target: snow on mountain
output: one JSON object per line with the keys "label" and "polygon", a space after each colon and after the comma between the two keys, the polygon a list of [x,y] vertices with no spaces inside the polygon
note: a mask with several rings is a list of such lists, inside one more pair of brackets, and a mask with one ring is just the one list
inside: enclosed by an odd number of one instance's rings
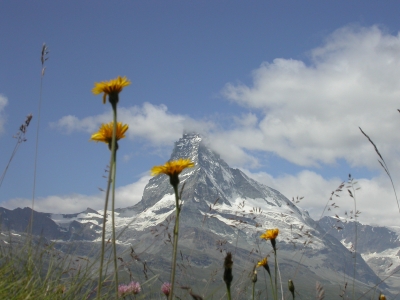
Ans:
{"label": "snow on mountain", "polygon": [[346,219],[326,216],[320,220],[319,224],[326,232],[340,241],[347,248],[353,251],[355,243],[356,231],[357,229],[357,250],[370,267],[374,270],[375,273],[383,279],[390,276],[389,281],[392,281],[393,285],[400,286],[400,278],[397,277],[397,271],[400,275],[400,228],[396,226],[389,227],[379,226],[373,226],[365,224],[357,223],[353,220],[347,221]]}
{"label": "snow on mountain", "polygon": [[[181,253],[187,253],[198,267],[205,268],[218,261],[220,250],[235,252],[236,265],[241,264],[251,269],[255,261],[271,252],[269,242],[261,241],[259,237],[266,229],[279,228],[280,232],[277,240],[282,276],[293,276],[292,266],[297,266],[296,273],[312,278],[325,281],[325,289],[330,284],[336,288],[337,282],[343,280],[343,273],[348,277],[353,276],[353,270],[347,267],[353,264],[353,255],[335,238],[327,234],[307,213],[277,191],[253,180],[238,169],[231,168],[221,157],[207,146],[207,142],[201,135],[194,133],[186,133],[175,145],[170,159],[188,158],[195,163],[195,167],[186,169],[180,175],[180,185],[182,204],[179,245]],[[144,190],[142,198],[135,206],[116,209],[116,227],[119,247],[133,247],[137,250],[157,258],[165,257],[165,261],[169,261],[168,254],[164,251],[172,228],[175,211],[175,200],[168,176],[163,174],[150,179]],[[80,240],[100,241],[103,211],[88,209],[84,212],[66,215],[54,214],[47,214],[48,221],[53,222],[58,231],[68,231],[58,239],[70,240],[76,237]],[[377,284],[380,280],[358,254],[356,279],[366,284]],[[108,212],[107,223],[107,239],[111,237],[110,212]],[[304,288],[314,289],[315,283],[306,281],[302,283]],[[78,224],[85,230],[85,235],[78,236]]]}
{"label": "snow on mountain", "polygon": [[[186,134],[176,143],[170,159],[189,158],[195,163],[195,167],[186,169],[180,175],[183,202],[181,216],[181,225],[188,233],[199,230],[207,231],[216,235],[218,239],[252,252],[260,241],[259,237],[266,229],[279,228],[279,246],[282,258],[286,255],[289,259],[293,259],[293,252],[303,251],[302,263],[314,265],[313,271],[320,276],[326,276],[325,268],[330,268],[337,272],[344,272],[352,276],[352,270],[346,267],[353,262],[353,256],[339,241],[327,235],[307,213],[277,191],[253,180],[238,169],[231,168],[219,156],[208,147],[206,142],[198,133]],[[142,200],[134,206],[118,210],[117,223],[120,228],[124,228],[124,233],[121,237],[127,242],[140,241],[140,234],[136,234],[134,239],[129,232],[145,232],[167,222],[174,216],[175,205],[173,191],[167,175],[159,175],[151,179],[144,190]],[[376,283],[380,281],[359,255],[358,262],[357,277],[360,281]],[[125,222],[120,221],[121,217]]]}
{"label": "snow on mountain", "polygon": [[[216,218],[221,222],[213,226],[233,226],[237,223],[246,224],[246,230],[254,236],[267,228],[278,227],[284,228],[290,227],[291,231],[281,231],[281,237],[285,239],[291,239],[295,233],[299,241],[306,242],[306,235],[301,239],[302,233],[313,230],[313,222],[306,212],[299,208],[277,191],[255,181],[239,170],[230,168],[217,154],[208,148],[200,135],[196,134],[185,134],[176,144],[170,159],[189,158],[195,163],[194,168],[190,168],[183,171],[180,176],[181,184],[184,188],[182,198],[184,202],[182,206],[182,214],[183,222],[188,222],[191,226],[191,219],[184,216],[194,214],[199,218],[207,216]],[[135,230],[144,230],[149,227],[154,226],[162,222],[175,211],[175,204],[173,192],[168,176],[160,175],[151,179],[144,190],[142,200],[135,206],[119,210],[120,215],[128,219],[124,224]],[[321,242],[316,239],[311,247],[322,247]],[[130,213],[137,220],[129,224]],[[218,233],[218,228],[209,228]],[[219,233],[227,231],[225,229]]]}

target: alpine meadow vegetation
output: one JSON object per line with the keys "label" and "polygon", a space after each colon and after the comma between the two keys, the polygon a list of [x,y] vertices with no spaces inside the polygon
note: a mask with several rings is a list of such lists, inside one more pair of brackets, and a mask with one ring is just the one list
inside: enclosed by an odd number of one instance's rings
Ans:
{"label": "alpine meadow vegetation", "polygon": [[[245,233],[250,220],[258,227],[253,249],[250,254],[221,238],[213,247],[220,258],[219,266],[214,264],[207,270],[199,268],[200,272],[208,272],[207,279],[201,281],[192,267],[193,263],[180,250],[180,239],[188,235],[179,224],[183,215],[185,182],[179,177],[187,169],[195,167],[196,163],[188,157],[183,157],[152,167],[150,171],[152,176],[168,176],[173,203],[174,214],[169,215],[147,238],[164,239],[163,255],[171,262],[167,266],[160,257],[154,257],[149,262],[146,252],[152,244],[139,253],[135,250],[141,245],[132,245],[127,251],[117,244],[125,232],[116,230],[116,209],[117,156],[121,141],[129,131],[129,125],[118,121],[118,106],[121,92],[132,84],[128,78],[120,76],[107,81],[96,82],[91,92],[95,95],[102,95],[102,103],[106,104],[108,100],[112,110],[112,120],[101,125],[97,132],[91,134],[90,141],[105,143],[110,153],[100,241],[92,243],[91,255],[81,255],[72,242],[61,250],[56,240],[49,241],[32,233],[33,228],[38,144],[43,82],[49,51],[44,43],[41,53],[42,70],[37,118],[36,147],[30,224],[24,234],[17,234],[1,228],[3,243],[0,247],[0,299],[132,299],[268,299],[272,300],[285,299],[327,299],[326,280],[312,281],[313,289],[305,293],[303,286],[305,279],[300,270],[305,254],[295,246],[298,235],[289,240],[280,240],[282,233],[292,231],[292,225],[282,228],[265,228],[257,222],[257,217],[266,213],[256,206],[250,211],[243,210],[242,217],[231,221],[236,234],[232,240]],[[353,257],[352,278],[343,277],[343,282],[337,286],[337,299],[387,299],[377,286],[384,281],[357,289],[358,282],[356,276],[358,265],[357,255],[358,237],[357,219],[360,212],[357,203],[357,191],[360,187],[355,179],[349,174],[349,178],[333,191],[321,215],[320,221],[325,213],[340,208],[333,200],[345,191],[354,202],[354,210],[342,217],[336,214],[337,220],[352,219],[355,223],[354,240],[351,247]],[[0,180],[0,188],[17,150],[22,144],[33,116],[29,114],[16,135],[17,143]],[[293,244],[293,256],[297,263],[292,266],[280,262],[283,242],[289,245]],[[219,209],[219,198],[208,204],[209,212],[203,214],[202,227],[207,229],[207,223],[217,218],[213,213]],[[381,165],[394,186],[388,167],[377,147],[365,132],[359,129],[374,147]],[[303,247],[313,244],[312,233],[300,228],[301,236],[304,240]],[[199,262],[207,260],[206,254],[202,257],[194,246],[191,253]],[[301,202],[302,196],[291,200],[293,206]],[[111,236],[107,234],[106,225],[111,227]],[[286,279],[288,271],[292,277]]]}

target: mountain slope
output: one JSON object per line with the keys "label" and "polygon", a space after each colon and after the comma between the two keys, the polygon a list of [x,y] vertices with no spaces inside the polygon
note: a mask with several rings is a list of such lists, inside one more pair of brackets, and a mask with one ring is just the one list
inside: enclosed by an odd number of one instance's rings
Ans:
{"label": "mountain slope", "polygon": [[[180,245],[188,247],[188,251],[217,248],[219,244],[237,253],[239,248],[245,267],[250,268],[249,261],[255,261],[261,258],[259,251],[266,255],[270,249],[269,244],[259,240],[260,234],[268,228],[279,228],[279,254],[283,265],[291,266],[296,265],[300,271],[320,280],[326,280],[326,285],[340,282],[344,286],[343,275],[349,282],[353,275],[354,256],[336,239],[326,234],[309,215],[277,191],[272,189],[253,180],[237,169],[230,168],[218,155],[208,148],[201,136],[197,134],[185,134],[175,145],[171,159],[188,158],[195,162],[195,167],[183,171],[181,175],[181,188],[184,184],[182,196],[181,230]],[[159,225],[171,220],[174,215],[175,203],[173,192],[168,176],[161,175],[151,179],[145,188],[142,199],[137,205],[119,211],[121,216],[134,216],[135,222],[123,224],[128,227],[123,236],[130,243],[140,240],[136,237],[130,240],[132,230],[138,233],[154,229],[159,235],[160,231]],[[380,280],[358,254],[356,279],[366,284],[378,284]],[[207,236],[207,246],[202,245],[202,240],[198,241],[189,235]],[[314,289],[315,281],[309,286]],[[151,247],[156,251],[156,247]]]}
{"label": "mountain slope", "polygon": [[[372,226],[357,222],[357,251],[380,278],[384,279],[388,277],[387,282],[392,286],[396,287],[400,286],[400,227],[394,227]],[[320,220],[319,224],[326,232],[334,237],[350,250],[355,242],[355,238],[356,222],[353,221],[349,222],[345,220],[326,216]],[[396,288],[392,292],[399,292]]]}
{"label": "mountain slope", "polygon": [[[94,224],[90,219],[90,215],[96,214],[100,217],[97,212],[89,208],[83,212],[75,214],[54,214],[38,212],[34,211],[32,215],[32,210],[27,207],[10,210],[0,207],[0,222],[2,231],[28,232],[28,228],[30,225],[31,215],[33,219],[32,233],[38,236],[42,236],[48,239],[57,240],[95,240],[98,236],[97,231],[102,229],[99,225],[100,218],[94,220]],[[78,216],[83,216],[81,221]],[[81,222],[84,218],[85,222]]]}
{"label": "mountain slope", "polygon": [[[225,290],[217,287],[223,286],[221,268],[224,255],[228,250],[234,254],[234,276],[238,295],[236,299],[247,299],[246,293],[249,280],[248,276],[257,261],[268,255],[271,268],[273,268],[273,257],[269,241],[263,241],[259,237],[266,229],[279,228],[280,232],[277,241],[279,264],[282,281],[286,283],[289,278],[295,282],[297,290],[303,299],[314,298],[315,280],[323,283],[328,298],[336,298],[341,292],[340,287],[352,282],[354,260],[353,255],[335,238],[327,234],[308,214],[277,191],[253,180],[238,169],[233,169],[208,147],[206,141],[199,134],[185,134],[175,145],[170,159],[190,158],[196,166],[184,170],[180,176],[180,185],[182,204],[179,239],[179,251],[181,260],[178,264],[179,273],[177,277],[179,284],[195,288],[205,295],[209,295],[212,288],[221,293]],[[145,187],[141,201],[132,207],[116,209],[116,219],[118,239],[118,250],[121,255],[121,268],[131,274],[142,274],[150,270],[165,281],[168,277],[170,267],[172,230],[174,222],[175,200],[172,188],[167,175],[160,175],[151,179]],[[48,214],[41,217],[51,219],[59,228],[70,229],[71,224],[77,222],[93,235],[79,243],[99,242],[102,222],[101,213],[89,209],[81,214],[63,215]],[[370,287],[381,281],[358,254],[357,260],[356,285],[356,294],[359,296]],[[70,241],[72,235],[60,235],[54,239]],[[265,272],[259,271],[259,281],[264,283]],[[111,238],[111,227],[107,221],[107,239]],[[379,287],[385,289],[385,283]],[[137,270],[142,265],[143,270]]]}

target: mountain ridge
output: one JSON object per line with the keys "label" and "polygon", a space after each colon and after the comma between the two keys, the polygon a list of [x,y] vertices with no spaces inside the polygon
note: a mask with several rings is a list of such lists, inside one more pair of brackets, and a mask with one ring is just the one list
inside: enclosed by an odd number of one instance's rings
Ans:
{"label": "mountain ridge", "polygon": [[[188,158],[194,162],[196,166],[184,170],[180,175],[180,189],[182,196],[181,227],[179,240],[180,254],[194,264],[200,275],[207,269],[220,264],[221,253],[232,251],[236,256],[235,266],[251,270],[255,263],[271,251],[269,244],[260,240],[260,234],[270,228],[279,228],[278,249],[282,275],[285,278],[294,274],[307,274],[306,278],[315,278],[324,281],[327,292],[331,288],[333,292],[338,282],[342,282],[343,276],[351,278],[354,272],[347,267],[354,262],[353,255],[340,241],[329,235],[302,209],[277,191],[250,178],[240,170],[231,168],[219,155],[210,149],[199,134],[187,133],[175,143],[170,159]],[[118,238],[118,247],[122,250],[132,249],[146,257],[149,264],[155,267],[163,266],[163,271],[168,273],[170,254],[165,252],[165,246],[169,244],[175,209],[175,197],[167,175],[160,175],[150,179],[143,192],[142,199],[134,206],[116,209],[116,227]],[[99,242],[102,223],[101,210],[97,211],[88,208],[85,212],[74,214],[44,214],[37,217],[49,219],[66,232],[65,236],[59,235],[64,242],[74,240],[95,243]],[[360,283],[368,285],[377,284],[381,281],[357,252],[357,269],[356,278]],[[298,277],[296,282],[301,282],[303,290],[314,289],[314,285]],[[111,227],[107,221],[107,238],[111,236]],[[83,234],[79,235],[77,223],[81,225]],[[379,286],[384,290],[387,286],[384,283]]]}

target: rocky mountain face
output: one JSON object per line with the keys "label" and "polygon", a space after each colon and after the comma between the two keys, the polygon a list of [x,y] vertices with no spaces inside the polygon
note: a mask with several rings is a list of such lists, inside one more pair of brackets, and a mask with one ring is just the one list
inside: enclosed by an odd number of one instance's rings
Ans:
{"label": "rocky mountain face", "polygon": [[[14,231],[17,232],[29,232],[31,216],[33,219],[32,233],[37,236],[41,236],[49,240],[61,240],[65,241],[76,240],[95,240],[98,236],[98,230],[101,230],[101,226],[98,225],[101,216],[95,211],[89,208],[83,212],[75,214],[60,214],[58,215],[33,211],[27,207],[10,210],[0,207],[0,222],[2,232]],[[91,214],[98,215],[99,218],[93,224],[88,217]],[[78,217],[79,215],[84,216],[85,222],[80,222]]]}
{"label": "rocky mountain face", "polygon": [[[349,221],[335,217],[326,217],[321,218],[319,224],[326,232],[334,237],[350,250],[353,251],[355,247],[369,266],[373,269],[375,273],[383,279],[389,277],[387,280],[391,285],[400,286],[400,227],[394,227],[372,226],[353,221]],[[356,239],[356,230],[357,232],[357,243],[355,243]]]}
{"label": "rocky mountain face", "polygon": [[[307,300],[307,295],[315,295],[315,281],[321,282],[329,299],[348,293],[346,286],[351,284],[353,276],[354,256],[357,255],[356,277],[356,294],[360,296],[371,286],[378,285],[381,281],[358,253],[352,253],[335,237],[325,232],[307,213],[277,191],[253,180],[238,169],[232,168],[207,146],[207,142],[198,134],[185,134],[175,145],[170,159],[190,158],[196,166],[184,170],[180,176],[180,186],[182,205],[179,239],[180,263],[178,280],[181,285],[190,285],[199,288],[207,283],[207,287],[221,283],[223,257],[228,250],[234,254],[235,277],[242,285],[238,292],[246,293],[247,274],[251,272],[256,262],[268,255],[271,269],[274,264],[270,243],[259,238],[266,229],[279,228],[280,232],[277,240],[279,267],[283,283],[291,278],[296,284],[297,291]],[[152,268],[161,272],[160,278],[169,273],[170,265],[172,232],[175,212],[175,200],[172,188],[167,175],[160,175],[152,178],[145,187],[141,201],[132,207],[118,209],[116,218],[118,241],[118,246],[125,269],[131,272],[134,264],[143,264],[145,269]],[[102,212],[89,209],[83,213],[64,215],[35,213],[35,233],[40,232],[52,240],[96,243],[100,241],[102,221]],[[18,218],[11,218],[11,211],[4,210],[1,214],[3,227],[18,231],[25,228],[14,224]],[[111,238],[111,231],[108,224],[107,231],[107,238]],[[125,263],[130,258],[135,258],[130,266]],[[378,289],[384,290],[387,286],[383,283],[379,285]],[[259,276],[260,280],[266,275],[260,269]],[[205,296],[208,291],[201,291]]]}

